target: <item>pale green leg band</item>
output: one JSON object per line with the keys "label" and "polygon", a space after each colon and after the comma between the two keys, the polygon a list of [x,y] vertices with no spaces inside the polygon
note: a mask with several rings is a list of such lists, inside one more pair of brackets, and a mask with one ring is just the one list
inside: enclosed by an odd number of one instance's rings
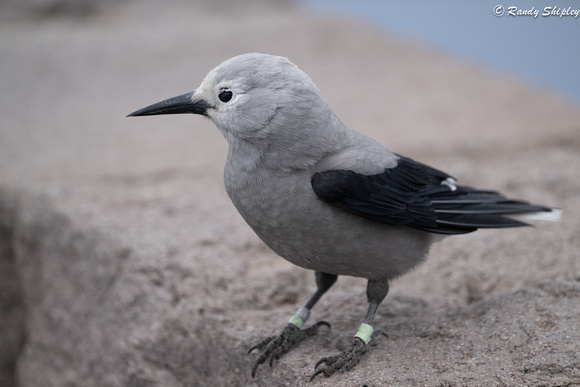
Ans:
{"label": "pale green leg band", "polygon": [[374,331],[373,327],[370,325],[365,323],[361,323],[355,336],[359,338],[367,345],[371,339],[371,337]]}
{"label": "pale green leg band", "polygon": [[295,315],[290,318],[289,323],[294,325],[299,329],[301,329],[305,322],[308,318],[310,313],[310,310],[304,307],[300,307],[296,313]]}
{"label": "pale green leg band", "polygon": [[291,324],[295,325],[298,329],[301,329],[305,321],[300,317],[296,315],[293,315],[288,322]]}

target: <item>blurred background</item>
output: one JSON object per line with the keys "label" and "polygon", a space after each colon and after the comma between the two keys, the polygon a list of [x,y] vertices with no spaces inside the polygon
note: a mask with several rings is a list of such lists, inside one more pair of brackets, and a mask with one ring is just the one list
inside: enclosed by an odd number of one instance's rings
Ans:
{"label": "blurred background", "polygon": [[580,50],[577,45],[580,34],[580,3],[569,0],[544,1],[540,0],[519,1],[503,0],[485,0],[470,2],[456,0],[432,1],[426,0],[402,1],[359,0],[298,0],[300,4],[316,11],[371,23],[389,34],[415,40],[465,60],[476,62],[495,71],[513,75],[530,82],[556,91],[580,105]]}
{"label": "blurred background", "polygon": [[[462,59],[478,63],[492,70],[519,77],[526,81],[555,91],[580,105],[580,51],[577,46],[580,33],[580,3],[570,0],[529,0],[525,1],[487,0],[472,2],[449,0],[434,2],[427,0],[401,1],[361,0],[273,0],[272,3],[294,3],[309,10],[373,25],[388,34],[417,41]],[[107,0],[1,0],[0,5],[0,20],[52,17],[65,14],[75,17],[87,17],[118,2]],[[213,3],[205,1],[190,2],[208,6],[218,12],[220,8],[241,7],[249,1],[234,2],[221,0]],[[0,39],[8,39],[6,33]]]}

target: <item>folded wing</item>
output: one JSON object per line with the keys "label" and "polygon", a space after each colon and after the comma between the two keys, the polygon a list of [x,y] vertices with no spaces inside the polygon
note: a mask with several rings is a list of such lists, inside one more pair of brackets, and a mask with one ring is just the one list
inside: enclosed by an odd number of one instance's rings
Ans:
{"label": "folded wing", "polygon": [[462,234],[471,232],[481,228],[495,228],[524,226],[528,224],[508,217],[514,215],[552,211],[548,207],[533,205],[523,201],[510,199],[492,191],[483,191],[468,187],[455,185],[455,179],[440,171],[405,157],[401,157],[397,166],[375,175],[364,175],[348,170],[333,170],[316,173],[312,178],[312,188],[320,199],[334,206],[367,219],[391,225],[403,225],[430,232],[442,234]]}

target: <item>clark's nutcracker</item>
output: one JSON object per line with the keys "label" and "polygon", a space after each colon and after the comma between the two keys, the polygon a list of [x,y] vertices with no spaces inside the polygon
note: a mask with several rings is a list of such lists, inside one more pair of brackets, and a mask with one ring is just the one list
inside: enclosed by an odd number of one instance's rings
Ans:
{"label": "clark's nutcracker", "polygon": [[382,332],[371,327],[376,310],[387,294],[390,280],[405,273],[424,260],[431,244],[441,236],[470,233],[480,228],[499,228],[525,226],[520,217],[527,214],[548,218],[556,213],[550,208],[506,198],[497,193],[458,185],[453,177],[436,169],[391,152],[373,140],[345,126],[333,112],[311,79],[286,58],[254,53],[231,58],[212,70],[195,91],[162,101],[134,112],[128,116],[192,113],[209,117],[228,141],[229,147],[224,176],[226,190],[238,211],[262,240],[280,256],[301,267],[315,271],[317,290],[304,306],[300,307],[280,334],[267,338],[252,348],[260,352],[252,368],[252,376],[265,360],[272,361],[307,336],[316,334],[320,326],[329,324],[323,321],[302,330],[311,309],[336,280],[339,274],[367,278],[368,311],[349,348],[340,354],[320,359],[310,380],[320,373],[329,376],[336,370],[349,370],[357,364],[369,346]]}

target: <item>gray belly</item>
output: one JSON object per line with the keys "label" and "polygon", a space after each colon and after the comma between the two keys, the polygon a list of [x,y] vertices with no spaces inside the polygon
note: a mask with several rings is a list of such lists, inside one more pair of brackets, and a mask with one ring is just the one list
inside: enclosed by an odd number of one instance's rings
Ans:
{"label": "gray belly", "polygon": [[310,185],[310,175],[306,173],[284,178],[270,176],[259,180],[262,183],[248,184],[242,187],[238,185],[234,190],[226,184],[226,188],[235,206],[246,221],[263,241],[280,256],[297,265],[305,268],[332,274],[356,276],[372,279],[394,278],[405,273],[424,259],[432,241],[430,234],[406,227],[394,227],[363,219],[325,203],[316,196]]}

